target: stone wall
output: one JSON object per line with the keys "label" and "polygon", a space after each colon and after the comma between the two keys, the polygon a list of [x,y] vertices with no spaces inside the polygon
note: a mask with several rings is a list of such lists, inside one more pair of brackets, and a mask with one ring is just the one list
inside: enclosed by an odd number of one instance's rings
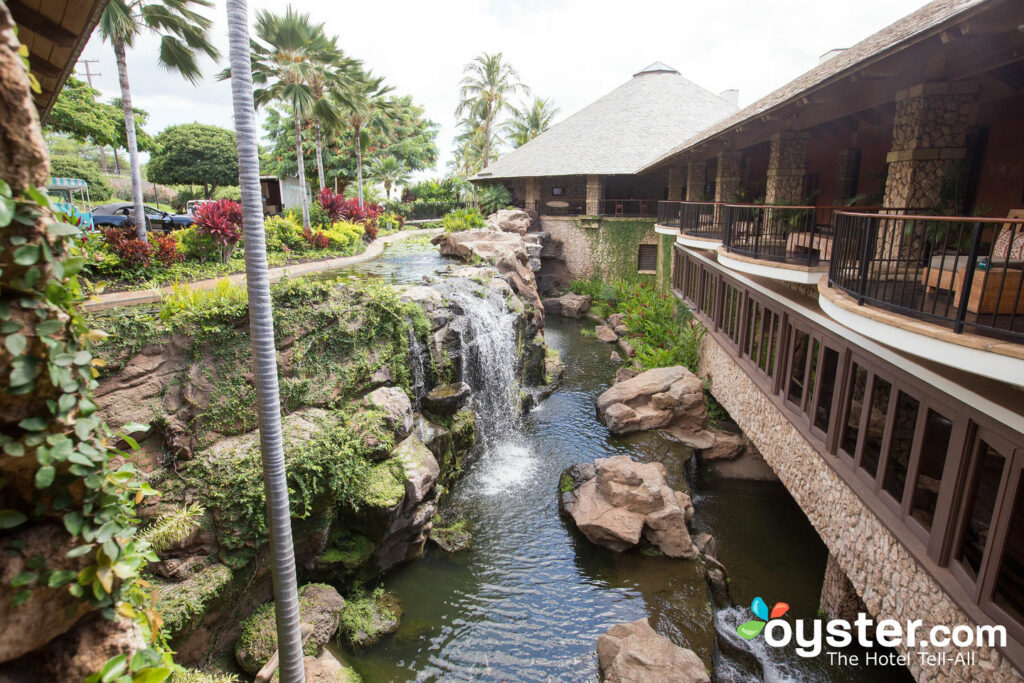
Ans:
{"label": "stone wall", "polygon": [[831,619],[843,619],[852,623],[860,612],[868,611],[853,585],[842,569],[833,555],[829,553],[826,565],[820,600],[820,610]]}
{"label": "stone wall", "polygon": [[809,134],[805,132],[778,132],[770,138],[769,160],[766,177],[766,204],[795,204],[804,202],[804,179],[806,164],[806,153]]}
{"label": "stone wall", "polygon": [[742,183],[742,152],[718,152],[717,171],[714,202],[734,202],[739,191]]}
{"label": "stone wall", "polygon": [[[826,463],[815,449],[753,381],[717,340],[707,334],[702,345],[700,375],[711,374],[713,394],[760,451],[821,536],[839,570],[845,574],[874,619],[923,620],[923,634],[934,625],[975,624],[942,589],[938,583]],[[951,648],[946,651],[951,658],[960,652],[977,651],[977,663],[972,666],[926,667],[913,652],[899,647],[900,652],[910,655],[909,668],[918,681],[967,680],[1007,681],[1020,679],[1011,663],[995,648]]]}
{"label": "stone wall", "polygon": [[704,200],[704,196],[706,167],[706,162],[702,161],[691,161],[687,165],[686,191],[685,200],[694,202]]}
{"label": "stone wall", "polygon": [[654,230],[655,219],[554,217],[541,217],[541,229],[550,235],[551,240],[560,244],[561,256],[572,278],[600,277],[607,280],[619,278],[650,281],[660,276],[661,268],[659,253],[659,275],[637,273],[638,248],[640,244],[659,244],[659,236]]}
{"label": "stone wall", "polygon": [[605,180],[603,176],[597,175],[588,175],[586,178],[586,214],[593,216],[601,214],[601,204],[605,195],[604,189],[605,185]]}

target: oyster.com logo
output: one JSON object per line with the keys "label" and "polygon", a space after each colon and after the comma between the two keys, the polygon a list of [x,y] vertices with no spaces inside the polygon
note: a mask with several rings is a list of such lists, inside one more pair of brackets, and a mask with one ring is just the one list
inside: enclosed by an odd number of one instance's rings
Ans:
{"label": "oyster.com logo", "polygon": [[756,637],[762,632],[769,621],[775,619],[782,617],[789,609],[789,605],[784,602],[776,602],[769,613],[767,605],[761,597],[756,597],[751,604],[751,610],[758,619],[750,620],[738,626],[737,631],[738,635],[746,640],[750,640]]}

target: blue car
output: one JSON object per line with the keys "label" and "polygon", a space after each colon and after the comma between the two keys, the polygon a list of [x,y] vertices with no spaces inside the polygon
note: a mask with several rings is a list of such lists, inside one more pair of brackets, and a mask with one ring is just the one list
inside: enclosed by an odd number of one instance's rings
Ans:
{"label": "blue car", "polygon": [[[121,227],[134,225],[133,214],[134,204],[127,202],[118,202],[98,206],[92,211],[93,223],[98,227]],[[190,215],[174,215],[144,204],[148,230],[162,231],[167,232],[187,227],[195,223]]]}

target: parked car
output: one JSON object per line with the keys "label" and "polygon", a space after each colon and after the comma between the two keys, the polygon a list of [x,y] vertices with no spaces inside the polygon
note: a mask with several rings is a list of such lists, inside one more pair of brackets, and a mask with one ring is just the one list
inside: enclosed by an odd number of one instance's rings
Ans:
{"label": "parked car", "polygon": [[[127,225],[134,225],[133,215],[133,204],[128,202],[119,202],[98,206],[92,211],[94,224],[98,227],[110,226],[115,227],[121,227]],[[156,230],[169,231],[191,226],[194,222],[190,215],[178,214],[174,215],[144,204],[148,230]]]}
{"label": "parked car", "polygon": [[207,203],[211,203],[217,200],[199,199],[201,200],[190,200],[186,202],[185,209],[185,214],[190,216],[194,216],[197,208],[202,205]]}

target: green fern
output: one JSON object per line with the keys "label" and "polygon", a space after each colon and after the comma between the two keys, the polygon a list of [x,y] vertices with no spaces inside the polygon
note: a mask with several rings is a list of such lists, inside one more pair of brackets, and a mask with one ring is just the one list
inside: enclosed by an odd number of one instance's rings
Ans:
{"label": "green fern", "polygon": [[209,673],[194,669],[187,669],[180,673],[176,673],[171,676],[170,683],[239,683],[239,679],[235,674],[225,673]]}
{"label": "green fern", "polygon": [[199,526],[198,518],[205,514],[205,508],[197,503],[192,503],[172,512],[162,515],[140,534],[140,538],[148,542],[153,549],[158,552],[169,548],[187,539]]}

